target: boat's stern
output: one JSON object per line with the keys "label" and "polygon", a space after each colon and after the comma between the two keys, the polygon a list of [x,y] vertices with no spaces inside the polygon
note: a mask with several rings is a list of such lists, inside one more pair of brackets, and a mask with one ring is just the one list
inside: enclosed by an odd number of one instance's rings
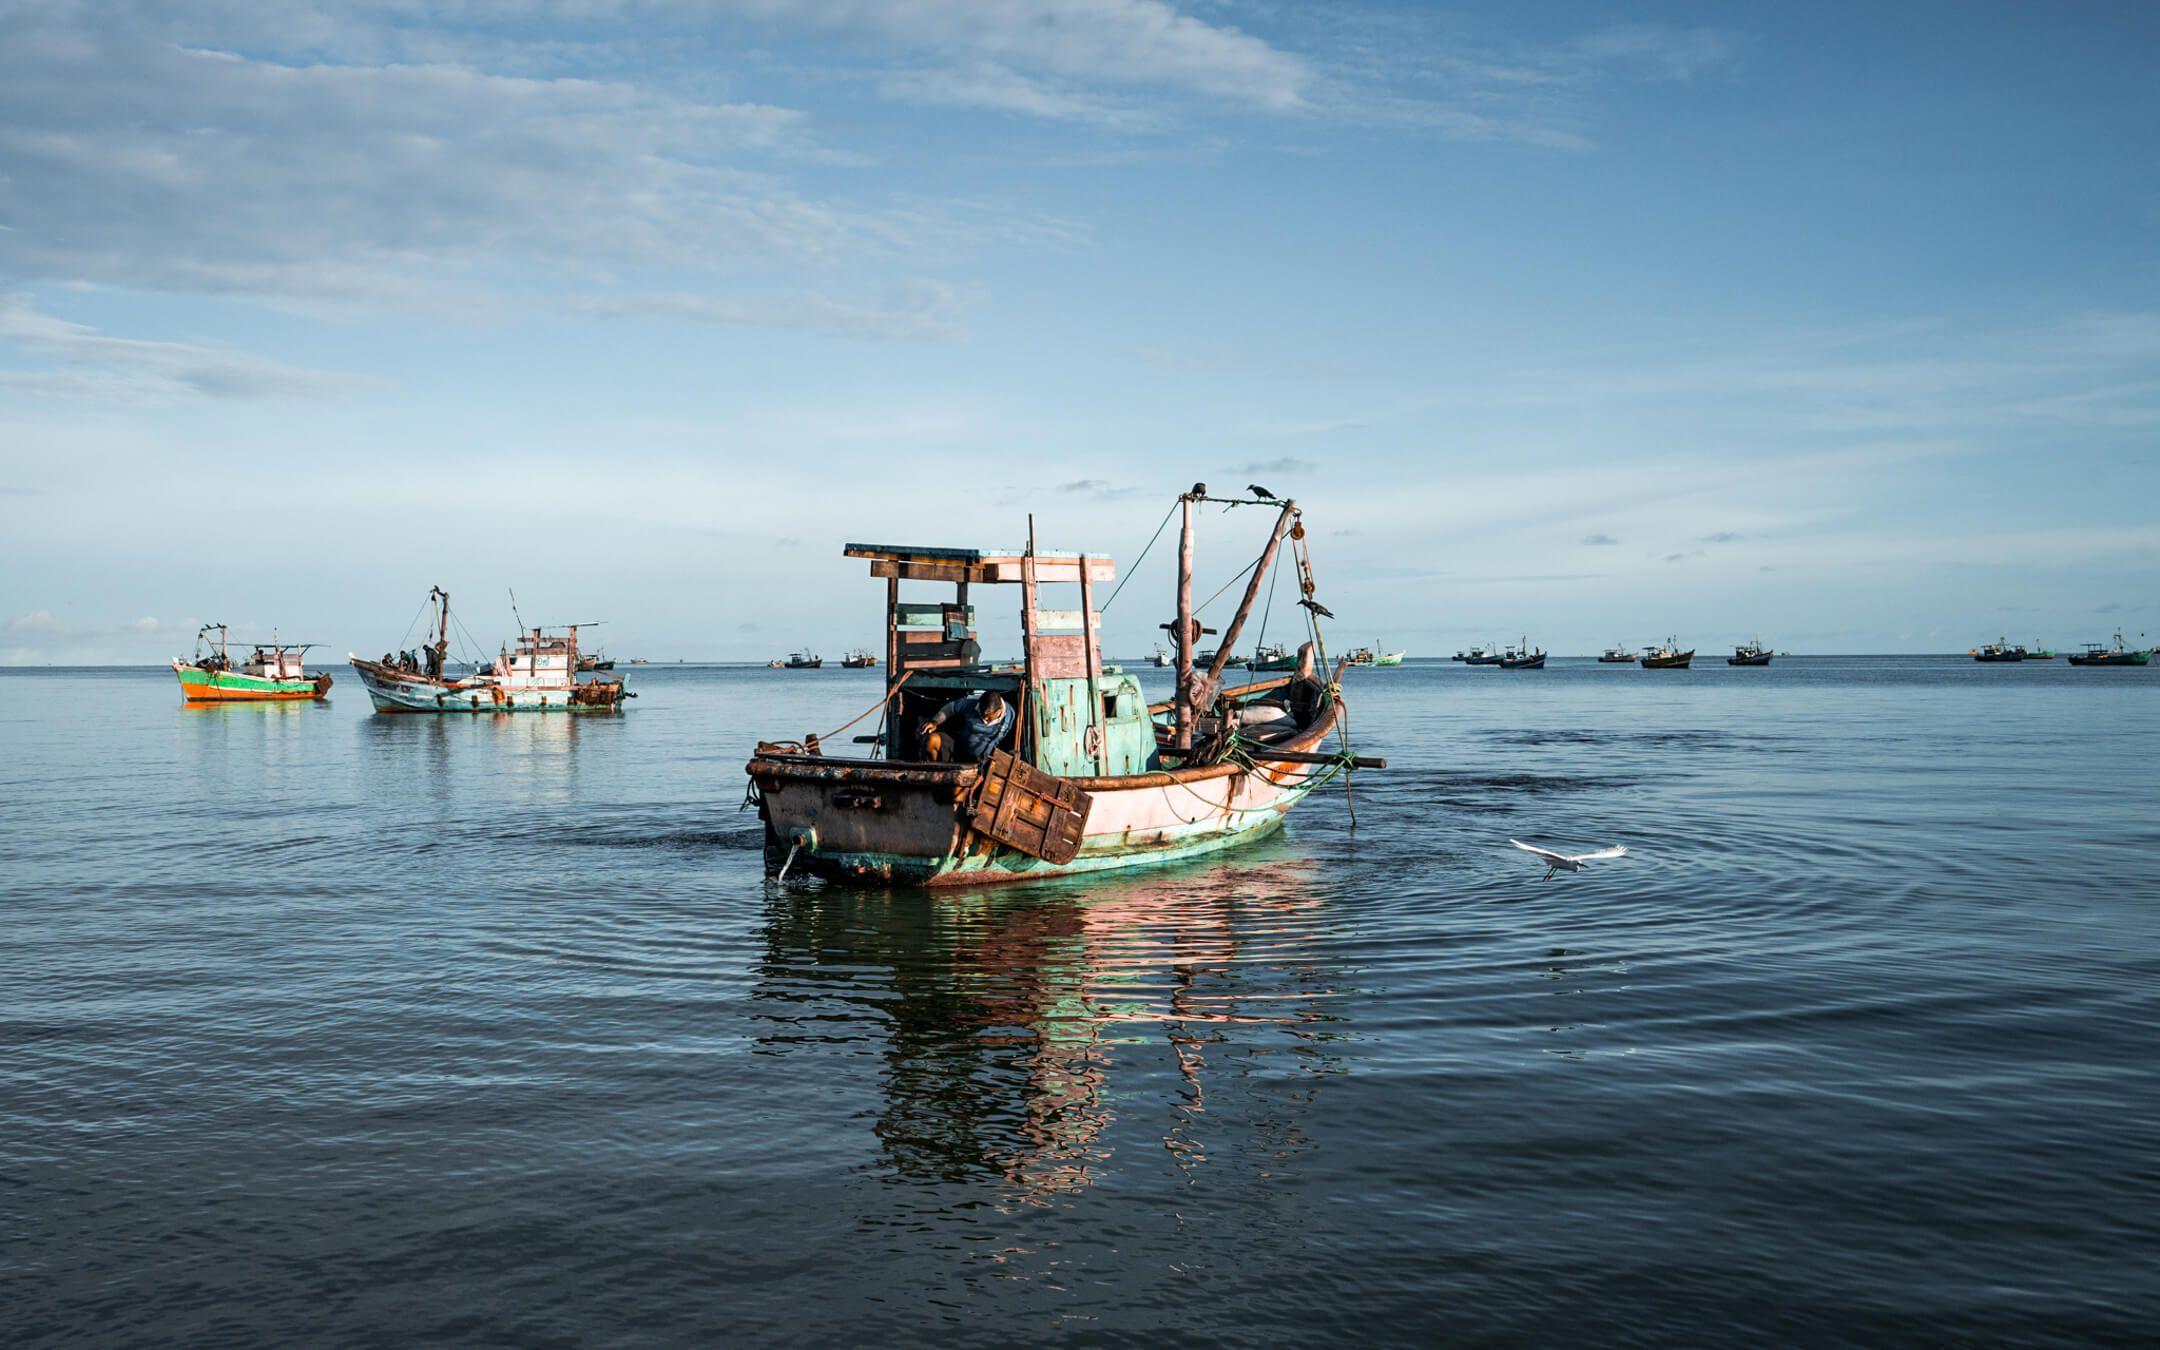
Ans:
{"label": "boat's stern", "polygon": [[924,883],[953,867],[966,840],[967,806],[979,772],[971,765],[866,761],[831,758],[763,744],[747,767],[764,828],[767,871],[806,874],[851,884]]}

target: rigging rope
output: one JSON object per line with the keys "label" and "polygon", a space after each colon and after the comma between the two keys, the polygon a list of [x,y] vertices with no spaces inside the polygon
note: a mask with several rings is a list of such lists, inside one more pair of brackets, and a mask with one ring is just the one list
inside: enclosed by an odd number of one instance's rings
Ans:
{"label": "rigging rope", "polygon": [[1126,584],[1138,570],[1150,550],[1168,524],[1171,517],[1178,510],[1178,503],[1173,503],[1157,529],[1125,575],[1113,590],[1110,596],[1099,608],[1098,612],[1106,612],[1114,602]]}

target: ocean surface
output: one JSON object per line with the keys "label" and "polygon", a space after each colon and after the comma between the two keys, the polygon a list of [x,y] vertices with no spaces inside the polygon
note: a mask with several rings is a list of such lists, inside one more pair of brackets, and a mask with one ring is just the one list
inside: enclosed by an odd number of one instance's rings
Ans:
{"label": "ocean surface", "polygon": [[[1276,837],[1208,863],[970,895],[832,891],[767,883],[741,771],[754,740],[828,731],[878,699],[877,673],[654,666],[625,671],[639,697],[622,716],[376,717],[345,666],[328,704],[184,709],[166,669],[0,671],[0,1342],[10,1346],[902,1344],[1765,1344],[2140,1341],[2160,1319],[2160,671],[1827,656],[1662,673],[1569,660],[1533,674],[1428,663],[1349,674],[1354,744],[1390,767],[1317,797]],[[1628,857],[1548,881],[1509,836],[1575,851],[1624,842]]]}

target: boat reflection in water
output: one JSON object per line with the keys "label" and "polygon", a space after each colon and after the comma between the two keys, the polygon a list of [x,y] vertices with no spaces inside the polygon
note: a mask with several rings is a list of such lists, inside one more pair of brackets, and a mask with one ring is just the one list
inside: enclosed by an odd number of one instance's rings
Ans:
{"label": "boat reflection in water", "polygon": [[[1338,1067],[1329,1026],[1335,983],[1324,937],[1331,912],[1310,890],[1317,866],[1282,845],[1264,845],[1250,861],[1174,869],[1124,881],[1063,882],[950,896],[855,893],[836,888],[776,897],[769,917],[767,979],[759,991],[777,1025],[761,1040],[799,1054],[802,1041],[830,1044],[836,1036],[879,1040],[878,1167],[893,1179],[986,1187],[999,1206],[1052,1204],[1095,1183],[1123,1144],[1125,1168],[1159,1165],[1165,1149],[1181,1171],[1204,1167],[1212,1154],[1266,1159],[1259,1176],[1282,1172],[1310,1144],[1301,1123],[1315,1084]],[[845,1033],[821,1006],[837,996],[859,1012]]]}

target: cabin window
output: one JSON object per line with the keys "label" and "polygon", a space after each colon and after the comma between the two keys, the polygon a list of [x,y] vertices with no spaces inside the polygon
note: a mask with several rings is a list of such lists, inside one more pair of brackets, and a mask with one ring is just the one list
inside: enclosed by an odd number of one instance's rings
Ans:
{"label": "cabin window", "polygon": [[1102,697],[1104,719],[1110,721],[1118,720],[1123,714],[1121,695],[1116,692],[1105,692]]}

